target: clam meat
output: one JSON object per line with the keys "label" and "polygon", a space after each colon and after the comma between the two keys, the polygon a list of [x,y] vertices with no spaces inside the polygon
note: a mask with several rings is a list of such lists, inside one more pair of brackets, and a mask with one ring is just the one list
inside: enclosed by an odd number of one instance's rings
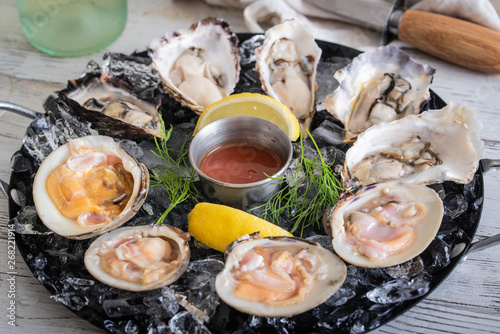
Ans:
{"label": "clam meat", "polygon": [[350,145],[355,141],[358,135],[371,126],[383,122],[389,122],[410,115],[419,113],[422,107],[430,98],[429,87],[432,81],[435,70],[427,65],[417,63],[398,48],[393,46],[385,46],[361,54],[345,67],[336,72],[334,76],[339,84],[333,93],[327,97],[325,102],[327,110],[344,124],[345,130],[345,142]]}
{"label": "clam meat", "polygon": [[288,20],[273,27],[266,31],[263,44],[255,50],[257,60],[255,69],[259,74],[263,90],[271,97],[285,104],[299,120],[303,133],[308,129],[315,112],[317,83],[316,78],[317,68],[322,52],[309,31],[296,20]]}
{"label": "clam meat", "polygon": [[242,237],[226,248],[226,257],[224,270],[216,278],[216,290],[221,299],[231,306],[242,312],[259,316],[272,317],[287,317],[302,313],[322,303],[340,288],[346,277],[346,267],[343,261],[330,251],[313,242],[302,239],[290,237],[272,237],[262,238],[258,232],[254,234]]}
{"label": "clam meat", "polygon": [[74,139],[61,146],[48,155],[39,168],[34,179],[33,190],[33,196],[37,212],[43,223],[54,232],[65,237],[75,239],[86,239],[113,229],[123,224],[135,215],[146,198],[149,186],[149,174],[146,166],[138,162],[124,151],[111,137],[101,136],[87,136]]}
{"label": "clam meat", "polygon": [[324,215],[323,222],[326,232],[332,236],[332,242],[335,252],[348,263],[363,267],[386,267],[396,265],[407,261],[422,253],[434,238],[440,226],[444,212],[443,203],[435,191],[428,187],[401,181],[389,181],[374,184],[358,189],[353,193],[345,192],[333,208]]}
{"label": "clam meat", "polygon": [[189,233],[183,232],[179,229],[166,225],[148,225],[133,227],[122,227],[102,235],[93,242],[86,252],[84,260],[87,270],[98,280],[108,285],[118,288],[131,291],[142,291],[156,289],[174,282],[183,274],[189,264],[190,252],[188,243]]}
{"label": "clam meat", "polygon": [[193,24],[188,30],[170,32],[159,38],[152,41],[150,55],[153,61],[152,65],[159,73],[166,92],[181,103],[199,114],[209,105],[231,94],[239,78],[240,66],[239,62],[238,39],[227,23],[220,19],[208,18]]}
{"label": "clam meat", "polygon": [[445,181],[454,181],[460,183],[469,183],[478,167],[479,160],[483,154],[484,146],[479,133],[482,126],[475,116],[475,112],[467,107],[450,102],[447,106],[439,110],[430,110],[418,115],[411,115],[399,120],[388,123],[382,123],[367,129],[347,152],[342,173],[342,180],[345,187],[355,184],[366,184],[387,180],[401,179],[412,183],[427,184],[437,183]]}

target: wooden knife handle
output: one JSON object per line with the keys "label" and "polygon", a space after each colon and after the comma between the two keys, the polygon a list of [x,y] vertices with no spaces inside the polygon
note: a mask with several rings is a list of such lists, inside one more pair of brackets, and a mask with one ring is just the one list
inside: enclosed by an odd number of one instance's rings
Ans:
{"label": "wooden knife handle", "polygon": [[425,52],[442,59],[461,66],[482,72],[500,74],[500,32],[466,21],[438,14],[421,11],[411,10],[407,10],[403,15],[398,28],[398,38],[403,41]]}

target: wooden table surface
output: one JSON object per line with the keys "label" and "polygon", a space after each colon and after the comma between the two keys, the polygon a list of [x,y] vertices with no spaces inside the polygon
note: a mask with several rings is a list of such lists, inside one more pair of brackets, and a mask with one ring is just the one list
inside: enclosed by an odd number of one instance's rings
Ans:
{"label": "wooden table surface", "polygon": [[[42,112],[42,104],[49,94],[66,86],[66,79],[78,78],[90,59],[100,61],[105,51],[112,51],[126,53],[145,49],[153,39],[168,31],[186,28],[192,23],[208,16],[224,17],[236,32],[247,32],[241,10],[210,7],[201,1],[169,1],[165,0],[129,1],[129,14],[127,26],[121,37],[107,49],[88,56],[72,58],[54,58],[41,53],[33,48],[22,35],[14,0],[0,1],[0,101],[8,101]],[[500,333],[500,247],[494,247],[470,255],[466,261],[461,263],[443,283],[421,303],[396,319],[374,331],[376,333]],[[10,284],[7,266],[8,258],[8,201],[0,194],[0,333],[102,333],[103,331],[84,321],[60,304],[50,298],[50,293],[32,276],[18,251],[15,258],[15,298],[9,297]],[[481,135],[486,147],[485,158],[500,158],[500,75],[490,75],[475,72],[446,63],[410,48],[409,53],[418,61],[428,63],[437,70],[431,88],[447,102],[451,101],[468,106],[476,110],[483,127]],[[23,134],[31,120],[0,110],[0,178],[7,181],[10,176],[10,156],[21,147]],[[485,191],[484,210],[475,241],[500,233],[500,204],[500,171],[492,170],[485,175]],[[10,327],[7,307],[13,298],[16,303],[16,327]],[[363,39],[369,44],[377,44],[380,37],[371,35]],[[339,41],[330,41],[353,46],[351,40]]]}

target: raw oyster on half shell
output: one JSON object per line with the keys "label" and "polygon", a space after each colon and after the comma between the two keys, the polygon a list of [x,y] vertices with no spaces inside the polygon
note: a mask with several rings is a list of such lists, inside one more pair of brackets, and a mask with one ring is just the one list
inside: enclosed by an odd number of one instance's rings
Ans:
{"label": "raw oyster on half shell", "polygon": [[231,306],[240,311],[250,314],[267,317],[288,317],[305,312],[324,302],[341,287],[348,273],[344,262],[330,251],[313,242],[298,238],[288,237],[272,237],[262,238],[258,232],[251,235],[247,235],[235,241],[227,247],[225,253],[226,257],[224,270],[216,277],[216,290],[221,299]]}
{"label": "raw oyster on half shell", "polygon": [[33,185],[33,196],[37,212],[43,223],[50,229],[61,236],[73,239],[86,239],[109,231],[122,225],[135,215],[140,208],[147,195],[149,187],[149,173],[147,167],[143,164],[138,162],[123,150],[120,145],[110,137],[102,136],[86,136],[71,140],[50,153],[40,166],[36,174]]}
{"label": "raw oyster on half shell", "polygon": [[208,18],[194,24],[187,30],[169,32],[157,39],[153,40],[150,46],[150,55],[153,60],[152,65],[159,73],[166,92],[181,103],[199,114],[209,105],[220,100],[233,92],[235,86],[239,79],[240,66],[239,62],[238,39],[227,23],[220,19]]}
{"label": "raw oyster on half shell", "polygon": [[[158,74],[151,67],[149,58],[106,53],[101,69],[95,62],[90,62],[85,73],[79,79],[69,80],[67,88],[59,92],[58,96],[52,96],[47,99],[46,104],[50,109],[57,108],[56,104],[63,103],[71,108],[71,112],[91,122],[93,127],[98,130],[100,134],[129,139],[149,139],[161,137],[161,113],[159,109],[162,100],[155,94],[160,81]],[[77,103],[69,102],[65,97]]]}
{"label": "raw oyster on half shell", "polygon": [[87,82],[87,84],[67,93],[68,97],[77,102],[84,108],[90,111],[99,113],[125,123],[129,124],[133,127],[139,128],[153,136],[161,138],[161,126],[160,115],[158,111],[159,102],[155,104],[138,98],[126,90],[110,84],[111,78],[108,74],[102,74],[101,78],[95,78]]}
{"label": "raw oyster on half shell", "polygon": [[286,105],[299,120],[303,134],[309,127],[315,112],[317,83],[316,79],[317,67],[322,51],[316,43],[313,36],[298,22],[294,20],[288,20],[273,27],[266,31],[263,44],[255,50],[257,60],[255,69],[259,74],[263,90],[271,97]]}
{"label": "raw oyster on half shell", "polygon": [[371,126],[383,122],[389,122],[409,115],[418,114],[423,106],[430,98],[429,87],[432,81],[435,70],[429,66],[417,63],[398,48],[393,46],[384,46],[371,51],[360,54],[349,64],[335,73],[334,77],[340,84],[331,95],[327,96],[325,104],[328,111],[342,122],[345,128],[345,143],[351,144],[356,140],[357,136]]}
{"label": "raw oyster on half shell", "polygon": [[399,120],[388,123],[381,123],[366,130],[346,153],[345,163],[342,172],[342,179],[344,187],[354,184],[361,184],[365,185],[375,182],[399,179],[414,183],[423,184],[439,183],[445,181],[452,181],[460,183],[469,183],[477,169],[479,161],[483,154],[484,146],[479,134],[482,125],[477,119],[473,110],[461,105],[451,103],[439,110],[430,110],[418,115],[411,115]]}
{"label": "raw oyster on half shell", "polygon": [[332,242],[335,252],[348,263],[363,267],[386,267],[395,265],[408,261],[423,252],[434,238],[440,226],[444,211],[442,201],[434,190],[425,186],[399,181],[388,181],[374,184],[356,189],[353,193],[346,191],[335,205],[323,216],[323,223],[326,231],[332,238]]}
{"label": "raw oyster on half shell", "polygon": [[188,244],[189,234],[177,228],[166,225],[149,225],[133,227],[122,227],[100,236],[90,246],[86,252],[84,260],[87,270],[98,280],[108,285],[121,289],[132,291],[142,291],[156,289],[175,282],[184,272],[189,264],[190,256],[190,249]]}

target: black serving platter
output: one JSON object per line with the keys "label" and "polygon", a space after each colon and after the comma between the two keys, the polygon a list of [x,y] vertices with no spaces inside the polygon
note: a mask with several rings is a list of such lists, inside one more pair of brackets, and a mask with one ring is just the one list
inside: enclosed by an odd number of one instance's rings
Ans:
{"label": "black serving platter", "polygon": [[[481,167],[476,173],[471,183],[464,185],[448,182],[432,186],[442,197],[445,207],[445,215],[439,232],[429,247],[417,258],[398,266],[380,269],[369,269],[348,265],[348,276],[342,288],[324,303],[310,311],[288,318],[263,318],[240,313],[219,300],[213,289],[215,277],[223,265],[223,255],[191,240],[191,263],[186,272],[177,282],[168,287],[147,292],[130,292],[112,288],[94,279],[83,266],[83,254],[94,238],[80,241],[66,239],[49,232],[37,217],[32,198],[32,184],[40,158],[33,155],[33,147],[38,146],[42,155],[50,153],[50,141],[61,144],[70,138],[88,134],[87,124],[104,134],[110,134],[105,125],[97,124],[74,111],[79,107],[61,95],[53,95],[45,103],[46,114],[38,116],[28,128],[21,148],[12,158],[9,205],[10,217],[16,225],[16,240],[20,253],[33,274],[49,291],[52,299],[63,304],[81,318],[112,333],[321,333],[364,333],[376,328],[400,315],[423,299],[444,281],[468,250],[479,223],[483,202],[483,180]],[[361,52],[341,45],[317,41],[323,51],[318,76],[318,101],[322,101],[337,85],[332,74]],[[315,117],[312,124],[313,135],[322,150],[332,151],[337,164],[342,164],[342,152],[348,148],[341,142],[342,134],[341,125],[318,103]],[[194,126],[197,117],[162,93],[159,87],[147,94],[161,98],[163,117],[174,126],[175,136],[185,139]],[[252,50],[259,42],[259,35],[239,34],[242,57],[241,78],[235,92],[262,92],[256,73],[252,69]],[[150,191],[144,207],[126,226],[153,224],[168,204],[159,191]],[[196,203],[189,201],[171,211],[165,222],[187,231],[187,214]],[[142,138],[138,142],[122,141],[141,161],[148,156],[148,149],[153,147]],[[304,231],[303,236],[319,242],[330,249],[331,244],[321,227],[315,225]],[[149,61],[147,52],[129,56],[114,54],[121,64],[139,59],[147,65]],[[432,91],[430,102],[423,109],[440,109],[446,104]],[[87,69],[87,73],[99,73],[99,67],[93,62]],[[292,223],[289,217],[283,217],[283,226]],[[124,130],[110,133],[120,137]],[[55,138],[49,138],[49,133],[59,133]],[[334,129],[325,135],[325,129]]]}

